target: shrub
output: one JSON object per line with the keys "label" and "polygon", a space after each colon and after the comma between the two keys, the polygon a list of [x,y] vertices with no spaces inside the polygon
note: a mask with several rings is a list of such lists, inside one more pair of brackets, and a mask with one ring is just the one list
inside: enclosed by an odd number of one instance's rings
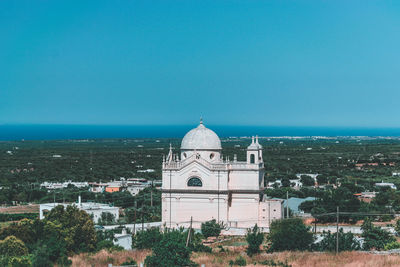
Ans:
{"label": "shrub", "polygon": [[286,259],[286,262],[276,261],[273,259],[268,259],[270,260],[266,260],[259,262],[259,264],[271,266],[288,267],[292,267],[292,265],[289,265]]}
{"label": "shrub", "polygon": [[101,216],[98,221],[98,224],[101,225],[110,225],[115,223],[115,217],[112,213],[108,212],[103,212],[102,211]]}
{"label": "shrub", "polygon": [[246,241],[248,242],[248,246],[246,251],[247,255],[251,257],[251,256],[260,252],[260,248],[259,248],[262,243],[264,239],[264,234],[260,232],[259,228],[258,228],[257,224],[252,228],[254,229],[248,229],[248,231],[246,237]]}
{"label": "shrub", "polygon": [[231,260],[229,261],[229,265],[231,266],[235,265],[242,266],[246,266],[247,264],[246,260],[242,256],[238,256],[235,260],[236,261]]}
{"label": "shrub", "polygon": [[150,267],[166,267],[173,266],[177,267],[190,266],[196,266],[196,264],[190,260],[191,251],[186,245],[186,235],[181,231],[176,230],[172,230],[163,234],[161,240],[153,245],[153,251],[152,255],[146,257],[145,262],[145,266]]}
{"label": "shrub", "polygon": [[31,261],[29,258],[29,256],[15,257],[8,257],[0,256],[0,266],[15,267],[31,267],[32,265]]}
{"label": "shrub", "polygon": [[162,239],[162,235],[159,228],[151,228],[146,231],[141,231],[137,232],[133,239],[133,241],[132,245],[134,248],[141,249],[147,249],[151,248],[156,244]]}
{"label": "shrub", "polygon": [[120,265],[123,266],[128,266],[126,265],[131,266],[137,266],[137,262],[133,259],[132,258],[128,258],[127,261],[124,262]]}
{"label": "shrub", "polygon": [[20,240],[18,239],[14,236],[9,236],[2,240],[0,242],[0,255],[5,256],[11,257],[14,256],[23,256],[28,254],[28,250],[24,243]]}
{"label": "shrub", "polygon": [[398,236],[400,236],[400,219],[396,221],[395,229],[397,237]]}
{"label": "shrub", "polygon": [[272,222],[270,228],[270,232],[267,238],[270,243],[269,251],[299,250],[306,250],[310,249],[312,242],[313,244],[314,239],[313,235],[310,231],[310,227],[305,226],[302,220],[298,218],[294,218],[290,219],[277,220]]}
{"label": "shrub", "polygon": [[217,223],[215,219],[208,221],[201,224],[201,231],[204,237],[207,238],[211,236],[213,236],[217,237],[220,235],[222,228],[222,226],[221,225]]}
{"label": "shrub", "polygon": [[[342,228],[340,228],[339,231],[339,251],[347,251],[360,250],[361,248],[360,242],[358,241],[352,233],[344,233]],[[336,233],[331,233],[330,231],[326,232],[324,231],[322,235],[322,240],[316,244],[312,246],[313,250],[322,251],[336,251]]]}
{"label": "shrub", "polygon": [[388,232],[379,227],[374,226],[371,221],[371,220],[367,218],[364,222],[361,228],[363,232],[361,236],[364,238],[363,249],[368,250],[373,249],[380,250],[384,249],[385,245],[396,241],[395,237],[393,236]]}
{"label": "shrub", "polygon": [[389,243],[384,246],[384,250],[386,250],[399,249],[400,247],[400,243],[396,241]]}

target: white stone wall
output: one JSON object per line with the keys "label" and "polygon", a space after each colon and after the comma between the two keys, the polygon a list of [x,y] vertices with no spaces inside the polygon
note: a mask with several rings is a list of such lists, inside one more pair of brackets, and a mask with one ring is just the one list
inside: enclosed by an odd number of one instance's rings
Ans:
{"label": "white stone wall", "polygon": [[[218,190],[218,175],[219,177],[219,190],[227,190],[228,186],[228,171],[212,171],[208,169],[198,162],[194,162],[190,164],[178,171],[163,170],[163,178],[162,189],[170,190],[170,188],[175,189],[182,190],[186,189],[195,190]],[[187,181],[192,177],[199,177],[202,181],[203,186],[201,188],[197,187],[187,187]]]}
{"label": "white stone wall", "polygon": [[252,227],[258,221],[259,205],[259,194],[236,194],[232,193],[232,201],[231,205],[229,209],[229,219],[232,227]]}
{"label": "white stone wall", "polygon": [[217,221],[227,222],[227,213],[228,209],[227,204],[227,195],[219,194],[221,195],[215,194],[178,194],[174,193],[170,195],[169,193],[162,193],[162,222],[169,228],[171,219],[171,227],[188,226],[192,216],[193,223],[193,227],[198,228],[200,227],[201,222],[208,221],[214,219]]}
{"label": "white stone wall", "polygon": [[262,227],[269,227],[270,223],[274,220],[280,219],[283,218],[283,201],[279,200],[268,199],[268,200],[261,202],[260,201],[259,210],[259,220],[258,225]]}

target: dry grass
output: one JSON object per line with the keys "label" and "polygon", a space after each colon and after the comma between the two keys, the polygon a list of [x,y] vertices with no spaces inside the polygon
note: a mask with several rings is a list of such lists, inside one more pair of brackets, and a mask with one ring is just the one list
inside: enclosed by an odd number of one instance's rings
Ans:
{"label": "dry grass", "polygon": [[[249,266],[266,266],[259,264],[253,264],[271,259],[275,261],[286,262],[294,267],[304,267],[302,266],[312,267],[378,267],[400,266],[400,256],[396,255],[379,255],[356,252],[344,252],[337,255],[330,253],[294,252],[285,252],[269,254],[265,253],[260,254],[251,258],[246,255],[243,248],[234,247],[234,251],[230,251],[221,253],[218,252],[210,254],[206,253],[193,253],[192,260],[199,264],[205,264],[206,267],[224,267],[229,266],[229,261],[234,259],[240,255],[245,258]],[[108,252],[104,250],[96,254],[83,254],[77,255],[72,258],[72,266],[80,267],[93,266],[107,266],[109,262],[117,265],[122,263],[130,257],[138,262],[143,262],[146,256],[150,254],[150,250],[134,251]]]}
{"label": "dry grass", "polygon": [[295,252],[285,252],[269,254],[265,253],[250,258],[243,252],[232,252],[212,254],[198,253],[193,255],[192,259],[197,263],[202,264],[206,264],[206,267],[216,267],[229,266],[229,261],[234,260],[239,255],[245,258],[248,264],[247,266],[266,266],[259,264],[253,264],[255,263],[273,259],[275,261],[286,262],[294,267],[301,267],[305,266],[310,267],[359,267],[363,266],[368,267],[378,267],[400,266],[400,256],[394,255],[377,255],[358,252],[344,252],[337,255],[330,253]]}
{"label": "dry grass", "polygon": [[14,213],[12,214],[21,213],[39,213],[39,205],[37,204],[30,204],[28,205],[12,206],[4,207],[0,207],[0,213]]}
{"label": "dry grass", "polygon": [[109,263],[112,263],[114,265],[119,265],[131,258],[135,260],[139,263],[139,262],[143,262],[147,255],[149,255],[151,251],[147,250],[133,251],[122,251],[118,252],[116,251],[110,252],[106,250],[103,250],[95,254],[90,254],[84,253],[76,255],[71,258],[72,262],[72,266],[81,267],[86,267],[91,266],[95,267],[100,266],[108,266]]}

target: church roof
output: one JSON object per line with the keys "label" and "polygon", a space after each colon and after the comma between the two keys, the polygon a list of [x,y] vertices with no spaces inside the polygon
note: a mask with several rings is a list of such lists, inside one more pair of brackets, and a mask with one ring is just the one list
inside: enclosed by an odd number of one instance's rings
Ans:
{"label": "church roof", "polygon": [[221,143],[219,138],[215,132],[205,127],[201,120],[200,124],[195,128],[189,131],[184,137],[181,144],[181,149],[186,150],[222,150]]}

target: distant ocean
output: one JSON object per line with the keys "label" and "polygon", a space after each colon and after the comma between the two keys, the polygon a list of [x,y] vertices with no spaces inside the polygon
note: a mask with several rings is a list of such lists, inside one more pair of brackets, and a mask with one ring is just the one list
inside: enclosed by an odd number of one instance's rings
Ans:
{"label": "distant ocean", "polygon": [[[113,126],[109,125],[105,126],[95,125],[0,125],[0,140],[4,141],[13,140],[49,140],[72,139],[81,139],[124,138],[182,138],[186,132],[195,127],[197,125],[174,126]],[[249,136],[258,134],[260,136],[400,136],[400,128],[356,128],[334,127],[289,127],[267,126],[229,126],[207,125],[207,127],[215,131],[220,137],[243,136]]]}

